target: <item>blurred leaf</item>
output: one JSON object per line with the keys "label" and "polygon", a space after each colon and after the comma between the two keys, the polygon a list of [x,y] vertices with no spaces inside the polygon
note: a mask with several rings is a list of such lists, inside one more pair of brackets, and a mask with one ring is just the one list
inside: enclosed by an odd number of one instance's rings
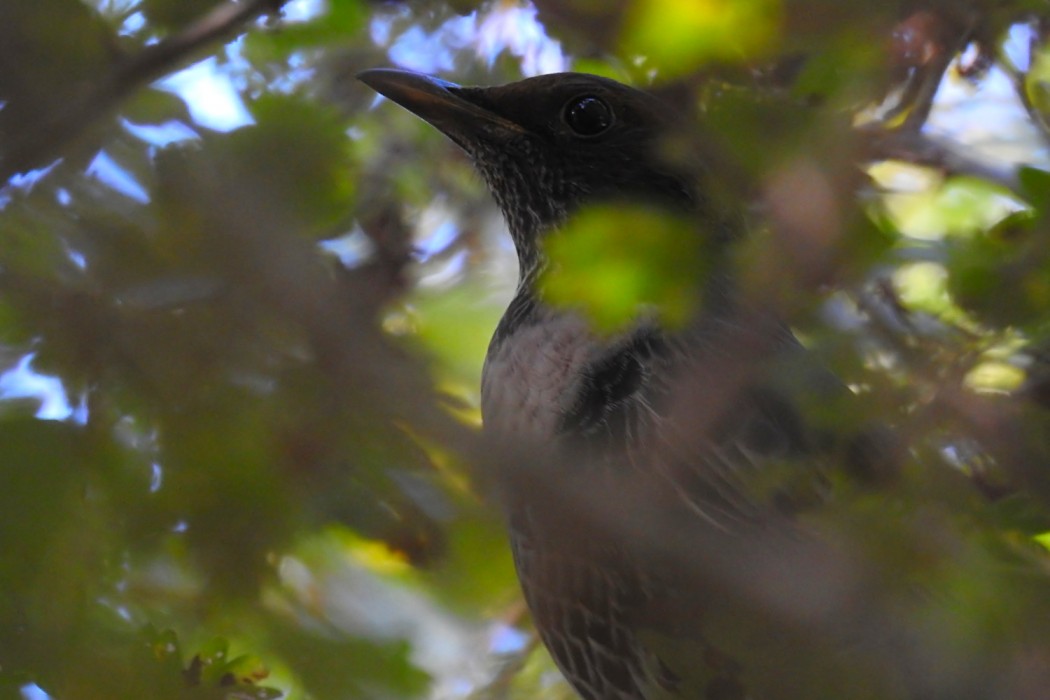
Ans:
{"label": "blurred leaf", "polygon": [[637,320],[639,308],[650,309],[662,322],[672,326],[684,325],[694,310],[711,256],[704,256],[702,234],[694,232],[689,223],[651,209],[605,206],[588,208],[572,219],[567,226],[551,235],[544,243],[552,264],[544,273],[541,283],[543,296],[553,304],[581,309],[601,332],[613,333]]}
{"label": "blurred leaf", "polygon": [[894,273],[894,282],[903,303],[909,308],[939,316],[947,316],[954,308],[947,287],[947,272],[941,264],[920,262],[900,266]]}
{"label": "blurred leaf", "polygon": [[11,212],[4,219],[0,233],[3,244],[0,248],[0,264],[11,270],[16,270],[23,274],[44,277],[50,277],[58,271],[68,267],[68,261],[59,239],[54,235],[57,231],[47,226],[49,222],[27,212]]}
{"label": "blurred leaf", "polygon": [[381,700],[418,697],[426,687],[427,677],[409,661],[409,649],[405,643],[382,643],[332,637],[313,633],[298,626],[274,622],[270,632],[274,646],[286,658],[308,693],[317,698],[339,698],[346,697],[364,700]]}
{"label": "blurred leaf", "polygon": [[173,119],[178,119],[187,125],[192,123],[186,103],[181,97],[166,90],[152,88],[141,91],[130,98],[124,105],[122,111],[123,116],[136,123],[155,124],[163,123]]}
{"label": "blurred leaf", "polygon": [[282,58],[294,52],[334,44],[344,43],[348,37],[355,36],[367,22],[369,18],[368,7],[360,0],[331,0],[323,5],[323,9],[304,21],[283,26],[280,32],[262,33],[253,33],[246,39],[246,53],[252,60],[261,61]]}
{"label": "blurred leaf", "polygon": [[[494,299],[480,283],[467,282],[447,291],[439,293],[417,293],[411,300],[418,313],[417,337],[441,365],[440,369],[456,381],[473,383],[480,375],[491,332],[495,327],[503,310],[504,299]],[[477,387],[471,386],[471,392],[477,391]]]}
{"label": "blurred leaf", "polygon": [[221,0],[143,0],[141,4],[141,10],[152,24],[166,30],[178,30],[183,28],[191,22],[200,18],[210,9],[220,4]]}
{"label": "blurred leaf", "polygon": [[1024,371],[1008,363],[987,361],[978,364],[966,375],[965,380],[966,385],[976,390],[983,391],[1011,392],[1020,388],[1024,379]]}
{"label": "blurred leaf", "polygon": [[735,161],[749,174],[757,178],[771,167],[778,165],[789,157],[797,155],[807,133],[815,124],[816,114],[810,104],[789,94],[774,94],[746,89],[739,86],[712,81],[704,86],[702,100],[705,127],[716,133],[734,155]]}
{"label": "blurred leaf", "polygon": [[280,202],[301,221],[300,229],[312,235],[322,235],[337,220],[348,213],[352,192],[352,183],[348,176],[350,169],[344,119],[333,109],[296,99],[267,94],[256,101],[251,108],[258,124],[238,130],[217,145],[221,150],[217,155],[229,170],[228,176],[240,179],[241,186],[251,187],[264,198],[271,197]]}
{"label": "blurred leaf", "polygon": [[279,692],[269,689],[256,687],[256,683],[266,678],[270,673],[255,656],[247,655],[231,656],[228,642],[220,638],[216,638],[197,649],[184,673],[187,685],[192,687],[221,688],[224,696],[230,695],[237,698],[265,700],[282,696]]}
{"label": "blurred leaf", "polygon": [[894,194],[887,196],[886,201],[890,213],[894,218],[900,231],[910,236],[926,239],[938,239],[948,236],[971,236],[992,226],[1023,206],[1010,192],[1003,187],[975,177],[958,176],[949,178],[938,187],[918,193]]}
{"label": "blurred leaf", "polygon": [[36,0],[0,3],[0,62],[5,68],[0,74],[0,134],[8,138],[16,137],[21,129],[38,126],[37,120],[41,120],[70,100],[78,97],[83,88],[106,73],[116,56],[116,44],[112,31],[94,10],[79,0]]}
{"label": "blurred leaf", "polygon": [[159,507],[166,507],[173,518],[184,521],[187,538],[217,593],[255,597],[263,572],[268,570],[267,553],[291,539],[290,521],[295,510],[284,489],[272,457],[276,453],[267,402],[252,401],[249,394],[220,388],[209,400],[181,410],[175,407],[168,411],[159,428],[161,444],[165,455],[166,487],[160,491]]}
{"label": "blurred leaf", "polygon": [[1046,46],[1041,46],[1033,55],[1030,66],[1024,77],[1024,88],[1028,99],[1032,106],[1042,114],[1044,120],[1050,113],[1050,52]]}
{"label": "blurred leaf", "polygon": [[1035,541],[1044,547],[1050,544],[1050,516],[1040,505],[1024,494],[1017,494],[1003,498],[988,508],[988,515],[996,525],[1006,530],[1012,530],[1032,536]]}
{"label": "blurred leaf", "polygon": [[1043,229],[1032,227],[1036,223],[1032,211],[1019,211],[1000,221],[994,228],[967,241],[952,240],[948,248],[949,289],[960,305],[989,325],[1001,328],[1010,325],[1025,327],[1041,326],[1045,321],[1047,308],[1050,303],[1050,256],[1046,253]]}
{"label": "blurred leaf", "polygon": [[[5,515],[0,521],[0,549],[6,553],[0,563],[0,579],[5,595],[0,605],[17,605],[17,596],[30,592],[35,585],[34,578],[40,574],[39,567],[72,516],[77,492],[89,480],[84,468],[85,437],[82,430],[67,424],[14,415],[1,415],[0,422],[0,511]],[[3,617],[9,619],[10,609]],[[26,526],[35,522],[35,528]]]}
{"label": "blurred leaf", "polygon": [[517,585],[506,535],[499,518],[493,518],[491,513],[469,513],[468,508],[462,508],[463,515],[449,527],[450,554],[445,565],[428,574],[426,581],[433,588],[438,599],[466,613],[475,614],[479,611],[494,611],[506,606],[517,593]]}
{"label": "blurred leaf", "polygon": [[653,61],[663,75],[676,76],[694,70],[703,63],[714,60],[742,61],[769,51],[777,39],[779,20],[779,2],[775,0],[638,0],[631,8],[622,41],[625,52],[639,54]]}
{"label": "blurred leaf", "polygon": [[882,62],[884,56],[879,47],[845,30],[840,34],[823,37],[828,43],[822,46],[820,51],[802,58],[801,70],[791,83],[791,93],[800,98],[812,99],[830,99],[852,107],[859,101],[869,99],[874,80],[885,68]]}
{"label": "blurred leaf", "polygon": [[1023,192],[1028,202],[1044,219],[1050,206],[1050,172],[1044,169],[1027,166],[1021,166],[1018,170],[1018,178]]}

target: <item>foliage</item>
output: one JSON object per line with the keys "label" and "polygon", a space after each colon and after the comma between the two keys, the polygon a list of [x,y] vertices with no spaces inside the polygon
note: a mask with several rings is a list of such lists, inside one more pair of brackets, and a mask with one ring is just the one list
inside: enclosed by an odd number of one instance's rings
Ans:
{"label": "foliage", "polygon": [[[885,583],[874,610],[893,610],[910,645],[871,653],[869,674],[896,653],[920,668],[899,683],[932,697],[1040,697],[1050,675],[1048,363],[1050,288],[1046,6],[1034,1],[906,2],[587,0],[511,3],[221,2],[217,0],[38,0],[0,3],[0,448],[0,697],[19,697],[33,685],[56,698],[288,698],[551,697],[568,693],[529,636],[490,487],[493,458],[477,431],[479,362],[517,271],[488,196],[455,146],[352,80],[357,70],[396,63],[468,83],[497,83],[564,64],[651,88],[697,119],[667,150],[686,164],[703,163],[713,209],[759,211],[732,252],[743,294],[781,316],[862,402],[809,407],[823,424],[862,437],[873,424],[893,428],[901,448],[892,467],[867,462],[829,479],[834,501],[805,520],[861,563],[804,612],[811,635],[828,633],[815,609],[861,591],[857,579]],[[585,210],[553,241],[549,299],[581,306],[604,331],[621,327],[642,304],[669,323],[682,323],[702,300],[707,232],[648,210]],[[916,587],[936,592],[921,601],[903,594]]]}
{"label": "foliage", "polygon": [[[704,241],[710,238],[709,231],[691,232],[688,223],[658,212],[636,207],[607,206],[588,209],[546,241],[547,252],[554,264],[546,273],[542,288],[546,299],[555,304],[580,307],[602,332],[621,331],[635,321],[640,309],[650,309],[663,325],[680,329],[694,313],[699,294],[699,281],[709,274],[705,268],[710,255],[704,256]],[[601,265],[590,264],[597,259],[603,260]]]}

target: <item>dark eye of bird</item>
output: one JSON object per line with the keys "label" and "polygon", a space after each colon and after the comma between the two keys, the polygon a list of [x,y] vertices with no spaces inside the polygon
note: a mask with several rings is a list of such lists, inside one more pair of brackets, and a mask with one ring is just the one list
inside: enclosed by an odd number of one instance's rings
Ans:
{"label": "dark eye of bird", "polygon": [[612,111],[606,103],[597,97],[585,96],[572,99],[566,106],[564,113],[564,119],[568,126],[577,134],[583,136],[595,136],[605,131],[612,125],[614,118]]}

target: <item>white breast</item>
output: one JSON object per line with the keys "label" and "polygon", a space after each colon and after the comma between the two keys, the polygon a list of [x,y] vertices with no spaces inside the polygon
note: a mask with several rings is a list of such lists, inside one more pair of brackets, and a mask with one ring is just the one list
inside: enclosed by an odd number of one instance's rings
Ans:
{"label": "white breast", "polygon": [[523,438],[548,439],[554,436],[562,417],[578,392],[582,372],[598,348],[595,338],[588,330],[587,323],[576,315],[558,315],[518,329],[486,360],[482,382],[482,412],[487,430]]}

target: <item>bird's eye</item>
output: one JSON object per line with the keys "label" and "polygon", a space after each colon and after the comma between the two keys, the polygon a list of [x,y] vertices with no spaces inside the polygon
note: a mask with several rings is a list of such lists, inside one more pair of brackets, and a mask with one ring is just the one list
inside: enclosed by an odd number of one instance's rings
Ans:
{"label": "bird's eye", "polygon": [[577,134],[583,136],[595,136],[604,132],[612,125],[614,118],[612,110],[605,102],[595,96],[586,96],[573,99],[565,106],[564,119],[567,125]]}

